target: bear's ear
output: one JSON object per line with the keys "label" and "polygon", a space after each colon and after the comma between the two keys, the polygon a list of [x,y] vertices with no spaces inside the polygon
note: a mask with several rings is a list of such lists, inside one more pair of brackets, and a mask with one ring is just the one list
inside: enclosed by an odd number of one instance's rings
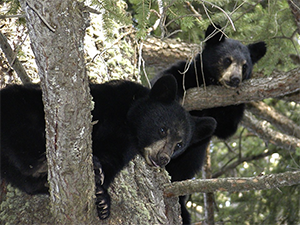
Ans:
{"label": "bear's ear", "polygon": [[210,25],[209,25],[205,33],[205,38],[210,38],[206,41],[206,45],[214,45],[224,41],[225,39],[225,35],[219,30],[217,29],[221,29],[221,26],[219,25],[214,25],[216,26]]}
{"label": "bear's ear", "polygon": [[251,59],[253,64],[254,64],[260,60],[265,54],[267,49],[266,44],[265,42],[256,42],[258,43],[250,44],[247,46],[250,52]]}
{"label": "bear's ear", "polygon": [[216,120],[214,118],[210,117],[194,117],[194,116],[192,117],[195,122],[195,128],[190,144],[193,144],[201,141],[204,140],[204,139],[212,136],[216,128],[217,124]]}
{"label": "bear's ear", "polygon": [[177,83],[175,79],[172,75],[164,75],[156,81],[152,88],[150,92],[150,98],[161,102],[168,103],[174,101],[176,97],[177,93]]}

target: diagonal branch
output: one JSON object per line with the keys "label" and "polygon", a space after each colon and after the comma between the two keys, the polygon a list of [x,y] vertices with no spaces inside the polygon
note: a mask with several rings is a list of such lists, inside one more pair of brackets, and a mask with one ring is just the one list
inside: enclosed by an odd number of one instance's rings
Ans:
{"label": "diagonal branch", "polygon": [[297,148],[300,148],[300,139],[294,137],[289,135],[283,134],[270,128],[267,122],[265,121],[260,121],[255,118],[250,112],[246,110],[244,114],[244,117],[242,121],[242,125],[249,129],[256,134],[267,143],[271,143],[285,149],[294,150]]}
{"label": "diagonal branch", "polygon": [[262,190],[276,188],[286,186],[290,186],[300,184],[300,171],[296,171],[292,172],[288,172],[277,174],[273,174],[262,176],[242,178],[229,178],[207,179],[203,179],[189,180],[167,184],[164,185],[164,193],[166,197],[179,196],[186,195],[198,192],[206,193],[218,191],[233,192],[239,192],[253,190]]}
{"label": "diagonal branch", "polygon": [[300,90],[300,67],[292,70],[288,72],[273,72],[272,77],[263,78],[251,79],[243,83],[239,88],[235,89],[227,89],[223,87],[210,85],[211,86],[206,87],[207,92],[202,89],[204,88],[198,88],[188,89],[186,97],[184,101],[184,107],[188,110],[197,110],[207,108],[245,103],[252,101],[256,101],[261,100],[268,98],[282,96],[295,92]]}
{"label": "diagonal branch", "polygon": [[300,127],[287,117],[279,113],[272,107],[260,101],[261,102],[252,102],[247,105],[252,113],[261,118],[268,121],[269,122],[282,132],[300,139]]}
{"label": "diagonal branch", "polygon": [[13,68],[23,83],[31,83],[31,80],[27,74],[24,68],[16,56],[16,54],[12,49],[8,42],[6,37],[0,31],[0,46],[6,57],[10,66]]}

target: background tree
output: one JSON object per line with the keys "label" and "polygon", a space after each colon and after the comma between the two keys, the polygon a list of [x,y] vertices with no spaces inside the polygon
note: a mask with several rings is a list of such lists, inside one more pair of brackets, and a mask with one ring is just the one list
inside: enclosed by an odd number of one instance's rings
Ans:
{"label": "background tree", "polygon": [[[146,85],[147,79],[160,70],[167,67],[178,59],[190,59],[203,48],[204,31],[212,21],[228,28],[224,31],[229,37],[241,40],[245,44],[263,40],[267,42],[268,48],[267,54],[256,66],[254,77],[267,80],[272,77],[294,74],[295,83],[299,82],[299,1],[293,1],[199,1],[132,1],[111,1],[93,2],[94,6],[100,7],[101,19],[97,21],[99,28],[93,23],[87,31],[86,42],[86,57],[88,73],[91,80],[99,82],[113,78],[120,74],[127,79],[140,80],[138,75],[142,72],[141,80]],[[264,174],[274,174],[289,171],[299,170],[299,129],[300,119],[299,92],[296,88],[285,96],[268,98],[261,102],[250,104],[242,126],[233,137],[225,141],[214,139],[210,147],[212,177],[243,177],[260,176]],[[242,220],[247,224],[259,223],[264,224],[284,223],[293,224],[300,222],[299,184],[288,187],[282,187],[269,190],[242,192],[214,192],[212,205],[215,210],[214,221],[221,223],[240,224]],[[20,44],[25,40],[26,34],[21,32],[24,28],[20,25],[14,27],[18,32],[11,32],[11,19],[6,17],[6,24],[1,25],[10,43],[18,54],[19,59],[25,66],[27,73],[32,77],[36,77],[36,70],[33,65],[29,70],[28,65],[31,58],[23,57],[25,46]],[[188,204],[196,221],[204,220],[202,193],[193,194]],[[3,59],[2,64],[1,85],[15,80],[10,78],[15,75]],[[121,184],[112,186],[112,194],[116,193]],[[282,84],[278,89],[283,93],[288,88]],[[17,9],[15,3],[10,2],[11,10]],[[206,93],[217,93],[215,89],[207,89]],[[140,170],[133,170],[131,164],[125,173]],[[293,144],[286,139],[286,134],[294,140]],[[208,94],[207,98],[212,102],[213,95]],[[127,195],[126,200],[130,199],[131,195]],[[228,90],[221,89],[222,94]],[[129,176],[123,175],[124,180]],[[226,104],[224,100],[219,104]]]}

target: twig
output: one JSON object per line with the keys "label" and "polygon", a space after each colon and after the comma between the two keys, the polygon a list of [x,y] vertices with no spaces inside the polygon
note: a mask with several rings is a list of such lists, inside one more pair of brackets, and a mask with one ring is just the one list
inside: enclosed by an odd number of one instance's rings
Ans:
{"label": "twig", "polygon": [[36,8],[31,5],[27,0],[26,2],[27,6],[33,10],[44,23],[52,32],[55,32],[55,28],[50,25],[44,17],[40,14]]}
{"label": "twig", "polygon": [[0,15],[0,19],[15,18],[25,18],[25,15],[23,14],[19,14],[21,15]]}
{"label": "twig", "polygon": [[210,2],[204,1],[202,0],[203,4],[204,8],[205,7],[204,3],[210,4],[211,6],[216,8],[220,10],[220,11],[224,13],[224,14],[228,19],[234,31],[236,31],[236,29],[232,20],[228,14],[220,7]]}

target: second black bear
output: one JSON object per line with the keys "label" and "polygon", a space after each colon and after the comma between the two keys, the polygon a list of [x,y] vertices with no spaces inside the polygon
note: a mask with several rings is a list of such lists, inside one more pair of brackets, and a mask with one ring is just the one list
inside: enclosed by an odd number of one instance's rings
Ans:
{"label": "second black bear", "polygon": [[[92,113],[94,121],[99,121],[94,125],[92,134],[93,144],[93,158],[96,187],[96,202],[99,219],[106,219],[110,213],[110,199],[107,190],[117,173],[138,153],[142,154],[145,158],[147,163],[152,166],[165,166],[171,158],[180,155],[190,143],[198,141],[205,137],[210,136],[215,128],[215,120],[211,118],[193,118],[176,102],[177,87],[176,80],[171,76],[165,76],[157,81],[151,90],[139,84],[127,81],[113,81],[102,84],[90,86],[95,107]],[[15,186],[30,194],[48,193],[47,180],[47,163],[45,153],[45,124],[41,90],[38,85],[12,85],[0,90],[1,116],[1,156],[1,177]],[[104,173],[104,184],[103,179],[101,169]]]}
{"label": "second black bear", "polygon": [[[178,85],[178,98],[182,99],[184,94],[184,90],[203,85],[221,85],[230,88],[237,88],[241,82],[251,77],[253,65],[261,59],[266,54],[266,46],[265,42],[259,42],[245,46],[239,41],[227,38],[221,33],[221,27],[210,25],[207,29],[205,35],[207,40],[202,55],[198,54],[187,69],[188,61],[180,61],[170,67],[159,74],[152,80],[152,85],[158,79],[167,74],[172,75],[176,78]],[[205,155],[206,149],[210,141],[211,137],[209,137],[197,143],[191,143],[187,149],[180,157],[173,159],[166,167],[173,181],[179,181],[192,178],[196,173],[200,171]],[[218,137],[224,139],[232,135],[236,132],[238,125],[242,118],[244,110],[244,104],[200,110],[190,112],[191,115],[199,117],[208,116],[213,117],[217,122],[217,127],[213,134]],[[185,206],[185,202],[184,197],[180,197],[180,201],[182,212],[183,224],[190,224],[190,216]]]}

